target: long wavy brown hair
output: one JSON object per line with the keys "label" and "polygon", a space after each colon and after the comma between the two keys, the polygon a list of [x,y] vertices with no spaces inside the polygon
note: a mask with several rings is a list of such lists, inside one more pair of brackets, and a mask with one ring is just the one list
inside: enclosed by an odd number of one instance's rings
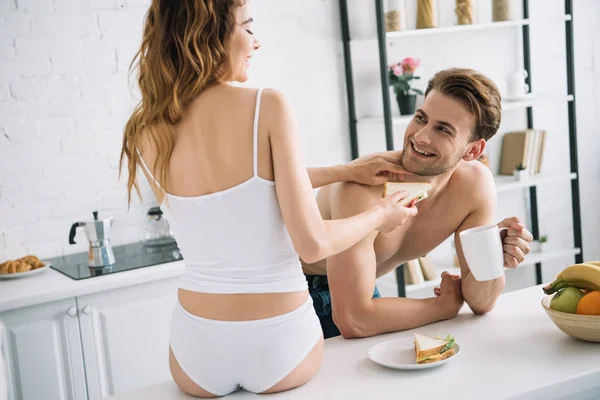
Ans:
{"label": "long wavy brown hair", "polygon": [[187,106],[206,88],[229,79],[231,74],[228,55],[232,35],[236,26],[235,9],[243,4],[243,0],[153,0],[145,18],[142,43],[130,65],[129,76],[139,69],[138,82],[142,97],[125,126],[119,168],[119,177],[126,161],[129,174],[127,184],[128,204],[131,204],[132,187],[141,199],[141,194],[137,181],[137,169],[140,159],[137,149],[142,140],[148,140],[156,154],[151,170],[156,179],[160,182],[164,192],[168,187],[168,168],[174,146],[173,126],[179,122]]}

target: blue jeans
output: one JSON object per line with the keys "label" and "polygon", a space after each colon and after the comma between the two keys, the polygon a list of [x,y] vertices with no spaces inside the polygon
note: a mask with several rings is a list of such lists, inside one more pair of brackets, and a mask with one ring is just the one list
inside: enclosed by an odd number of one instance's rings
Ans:
{"label": "blue jeans", "polygon": [[[338,328],[333,321],[331,301],[331,295],[328,284],[327,276],[321,275],[306,275],[310,295],[313,301],[313,305],[321,325],[325,339],[332,337],[339,336],[340,332]],[[381,296],[377,287],[374,288],[373,298],[380,298]]]}

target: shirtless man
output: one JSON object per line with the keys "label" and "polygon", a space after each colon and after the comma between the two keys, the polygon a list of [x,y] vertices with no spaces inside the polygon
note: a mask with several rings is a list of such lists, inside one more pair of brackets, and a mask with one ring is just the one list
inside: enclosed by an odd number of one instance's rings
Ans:
{"label": "shirtless man", "polygon": [[[438,73],[429,83],[424,102],[406,128],[403,150],[368,156],[367,160],[376,157],[396,158],[403,168],[415,175],[406,180],[431,183],[432,187],[427,198],[416,205],[419,213],[391,233],[374,232],[345,252],[313,264],[303,264],[312,298],[326,338],[341,334],[346,338],[364,337],[413,328],[437,321],[456,317],[464,302],[478,315],[491,311],[505,284],[505,277],[487,281],[475,281],[463,256],[458,233],[466,229],[493,223],[496,207],[496,195],[493,176],[486,166],[476,161],[486,147],[486,143],[498,130],[501,118],[501,96],[492,81],[472,70],[450,69]],[[426,255],[453,234],[461,269],[461,277],[443,273],[440,287],[435,289],[435,297],[425,299],[381,298],[375,285],[377,278],[389,273],[404,262]],[[328,185],[321,189],[317,197],[320,210],[324,218],[335,219],[349,217],[370,208],[382,195],[382,186],[370,186],[347,182]],[[497,226],[510,228],[502,234],[505,268],[515,268],[523,261],[533,237],[517,217],[502,220]],[[364,158],[354,162],[364,162]]]}

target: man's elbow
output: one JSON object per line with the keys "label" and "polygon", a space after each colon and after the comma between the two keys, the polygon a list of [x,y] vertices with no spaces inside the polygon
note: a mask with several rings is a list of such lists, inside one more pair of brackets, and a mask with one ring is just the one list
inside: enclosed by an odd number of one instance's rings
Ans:
{"label": "man's elbow", "polygon": [[503,278],[495,281],[491,287],[484,291],[467,291],[463,285],[463,298],[469,307],[475,315],[483,315],[489,313],[494,309],[495,305],[505,286],[505,279]]}
{"label": "man's elbow", "polygon": [[349,339],[362,338],[368,336],[357,321],[351,317],[342,317],[334,320],[341,334],[345,339]]}
{"label": "man's elbow", "polygon": [[495,304],[497,300],[497,296],[489,298],[482,298],[471,300],[465,297],[465,301],[469,307],[475,315],[482,315],[486,314],[490,312],[494,309]]}
{"label": "man's elbow", "polygon": [[487,305],[469,305],[472,311],[475,315],[483,315],[488,313],[492,311],[494,307],[494,303]]}
{"label": "man's elbow", "polygon": [[369,330],[362,313],[356,311],[350,312],[347,311],[343,312],[337,312],[333,311],[333,319],[341,334],[345,339],[364,338],[372,335]]}

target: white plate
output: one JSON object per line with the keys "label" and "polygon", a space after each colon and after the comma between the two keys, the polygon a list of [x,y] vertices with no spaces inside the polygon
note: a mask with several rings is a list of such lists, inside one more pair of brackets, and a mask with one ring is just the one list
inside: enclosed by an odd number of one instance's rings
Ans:
{"label": "white plate", "polygon": [[47,261],[44,261],[44,266],[41,267],[36,269],[22,272],[6,274],[0,274],[0,280],[5,279],[15,279],[19,278],[26,277],[40,273],[49,269],[51,263]]}
{"label": "white plate", "polygon": [[414,341],[413,337],[403,337],[382,342],[377,344],[369,349],[368,356],[374,362],[386,367],[398,369],[425,369],[439,366],[451,361],[460,353],[460,346],[457,344],[454,345],[455,353],[454,355],[443,360],[435,362],[422,364],[417,364],[415,358]]}

